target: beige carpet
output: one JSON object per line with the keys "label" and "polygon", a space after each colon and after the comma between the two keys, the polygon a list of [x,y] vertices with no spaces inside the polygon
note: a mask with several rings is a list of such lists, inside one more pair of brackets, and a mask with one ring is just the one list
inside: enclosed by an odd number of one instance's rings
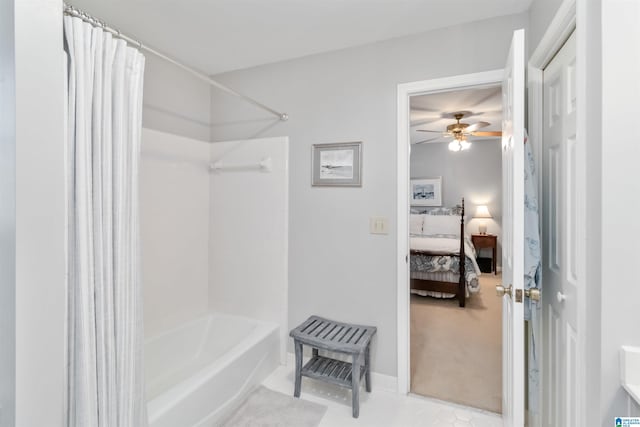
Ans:
{"label": "beige carpet", "polygon": [[501,365],[501,299],[495,296],[495,286],[501,279],[500,275],[484,273],[480,278],[481,290],[467,299],[466,308],[460,308],[455,300],[440,299],[411,295],[411,392],[494,412],[501,413],[502,386]]}

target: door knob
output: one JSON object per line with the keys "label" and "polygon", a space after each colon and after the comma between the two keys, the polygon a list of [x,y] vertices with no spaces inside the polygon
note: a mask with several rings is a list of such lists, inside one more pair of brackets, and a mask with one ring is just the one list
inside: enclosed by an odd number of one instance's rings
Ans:
{"label": "door knob", "polygon": [[512,294],[512,285],[505,287],[499,284],[500,285],[496,285],[496,292],[497,296],[501,297],[505,295],[506,294],[510,296],[511,298]]}
{"label": "door knob", "polygon": [[526,290],[525,291],[525,295],[533,301],[540,301],[541,297],[541,292],[539,289],[535,288],[531,288]]}
{"label": "door knob", "polygon": [[559,291],[558,291],[556,296],[559,303],[561,303],[566,299],[566,295]]}

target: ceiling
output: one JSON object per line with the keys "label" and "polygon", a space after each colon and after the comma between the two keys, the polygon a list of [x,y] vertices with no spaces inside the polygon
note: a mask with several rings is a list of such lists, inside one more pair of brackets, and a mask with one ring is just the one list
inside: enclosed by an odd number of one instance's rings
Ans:
{"label": "ceiling", "polygon": [[67,0],[68,3],[91,14],[123,32],[208,74],[213,74],[335,50],[488,18],[525,12],[532,0],[407,0],[109,0]]}
{"label": "ceiling", "polygon": [[[411,97],[410,104],[411,123],[410,128],[411,143],[415,144],[426,140],[430,143],[448,143],[453,139],[434,133],[419,132],[418,129],[423,129],[439,131],[445,131],[447,126],[456,122],[451,113],[461,111],[467,111],[473,113],[464,117],[461,122],[471,124],[481,121],[491,123],[480,131],[501,131],[502,104],[500,86],[493,87],[477,88],[421,95]],[[479,137],[468,137],[470,141],[494,140],[497,138]]]}

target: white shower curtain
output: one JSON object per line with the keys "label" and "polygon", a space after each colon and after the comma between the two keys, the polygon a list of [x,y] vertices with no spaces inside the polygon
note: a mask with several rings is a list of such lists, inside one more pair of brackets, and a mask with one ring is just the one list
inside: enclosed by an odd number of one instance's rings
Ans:
{"label": "white shower curtain", "polygon": [[68,55],[67,72],[68,109],[67,114],[68,174],[68,368],[66,406],[67,426],[72,427],[142,427],[147,425],[144,391],[142,309],[142,294],[140,272],[138,212],[138,172],[141,130],[141,121],[144,56],[121,40],[76,18],[64,17],[65,47]]}

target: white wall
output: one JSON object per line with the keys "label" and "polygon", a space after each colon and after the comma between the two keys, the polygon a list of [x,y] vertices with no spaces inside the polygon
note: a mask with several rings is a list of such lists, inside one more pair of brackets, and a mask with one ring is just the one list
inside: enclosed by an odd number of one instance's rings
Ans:
{"label": "white wall", "polygon": [[281,326],[282,363],[287,336],[288,256],[288,223],[289,143],[286,137],[218,143],[211,145],[211,163],[219,161],[221,165],[243,165],[255,163],[267,158],[272,160],[272,172],[248,170],[211,172],[210,180],[209,307],[219,311],[274,322]]}
{"label": "white wall", "polygon": [[[527,26],[528,16],[523,14],[487,20],[372,44],[215,76],[222,81],[290,115],[290,120],[264,131],[262,136],[289,135],[291,140],[289,272],[290,284],[289,327],[293,327],[312,314],[377,326],[378,332],[372,355],[373,370],[393,376],[396,372],[396,242],[395,228],[396,174],[396,92],[398,83],[498,69],[504,66],[513,30]],[[363,141],[363,188],[311,187],[310,155],[312,143]],[[267,115],[235,99],[215,91],[212,95],[212,140],[245,139],[273,121]],[[369,219],[372,215],[389,217],[390,235],[369,235]],[[464,61],[458,56],[460,46],[465,50]]]}
{"label": "white wall", "polygon": [[[487,140],[475,141],[469,150],[458,152],[450,152],[446,143],[437,143],[412,145],[410,159],[410,178],[430,178],[442,176],[443,206],[454,206],[460,202],[461,197],[465,198],[467,230],[470,234],[477,234],[480,221],[485,221],[488,228],[487,232],[498,236],[498,253],[497,265],[501,264],[500,250],[501,242],[501,228],[502,176],[501,151],[500,140]],[[493,219],[480,220],[472,218],[478,205],[487,205]]]}
{"label": "white wall", "polygon": [[208,168],[209,158],[209,143],[203,142],[149,129],[143,129],[142,139],[140,179],[140,212],[142,271],[144,298],[144,324],[146,337],[152,336],[164,330],[205,313],[208,308],[209,176]]}
{"label": "white wall", "polygon": [[[611,419],[603,419],[602,386],[603,382],[602,349],[602,336],[610,332],[604,331],[601,320],[603,307],[602,300],[604,266],[602,261],[603,247],[603,229],[602,222],[604,209],[602,180],[603,168],[603,126],[602,115],[603,111],[602,98],[603,83],[602,62],[603,49],[602,42],[602,0],[577,0],[577,68],[583,70],[584,80],[577,80],[577,87],[583,90],[585,94],[583,113],[578,109],[578,127],[582,121],[586,131],[582,137],[586,146],[586,186],[589,190],[586,194],[586,227],[589,231],[586,236],[586,282],[584,287],[587,329],[583,388],[588,390],[584,410],[584,420],[594,420],[595,425],[611,426]],[[609,367],[607,375],[618,379],[618,374]]]}
{"label": "white wall", "polygon": [[143,111],[143,127],[206,141],[210,139],[210,124],[211,116],[210,112],[211,92],[208,84],[203,82],[176,66],[145,52],[146,61],[145,65]]}
{"label": "white wall", "polygon": [[14,28],[14,0],[0,2],[0,112],[0,183],[0,263],[0,344],[0,423],[0,427],[13,427],[15,423],[15,317],[16,273],[15,269],[16,255],[16,199],[16,157],[15,98],[15,51]]}
{"label": "white wall", "polygon": [[65,365],[65,274],[66,270],[65,249],[66,238],[65,149],[63,109],[65,105],[62,39],[62,0],[28,0],[15,3],[16,149],[16,426],[63,426],[64,369]]}
{"label": "white wall", "polygon": [[627,118],[640,116],[640,105],[637,101],[640,97],[640,27],[636,24],[640,18],[640,3],[628,0],[610,0],[602,2],[602,198],[601,206],[602,220],[602,289],[601,300],[602,330],[601,353],[602,378],[601,391],[602,425],[610,425],[614,416],[640,416],[640,408],[619,385],[619,349],[621,345],[640,346],[640,312],[639,307],[640,287],[635,267],[640,257],[640,247],[634,239],[640,234],[640,223],[635,213],[640,207],[640,185],[637,172],[640,155],[640,130],[637,126],[625,127],[629,130],[621,136],[620,131],[628,122]]}

